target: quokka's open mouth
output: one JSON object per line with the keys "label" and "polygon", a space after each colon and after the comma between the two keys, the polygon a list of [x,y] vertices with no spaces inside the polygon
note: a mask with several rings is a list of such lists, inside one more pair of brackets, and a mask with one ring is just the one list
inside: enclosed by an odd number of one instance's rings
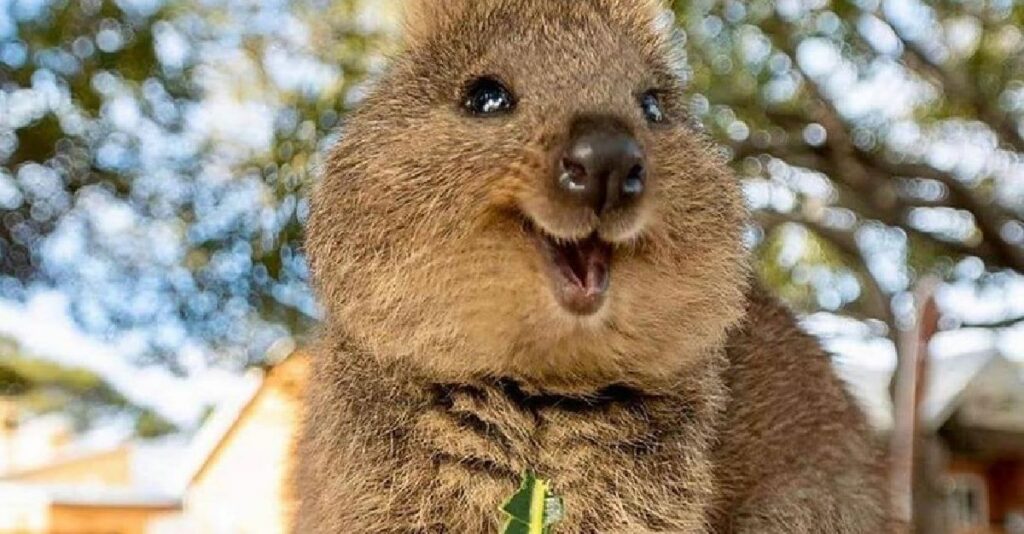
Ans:
{"label": "quokka's open mouth", "polygon": [[563,240],[552,237],[531,224],[530,229],[547,266],[555,297],[563,307],[574,314],[586,316],[596,313],[604,303],[610,286],[613,254],[613,245],[599,238],[596,233],[582,240]]}

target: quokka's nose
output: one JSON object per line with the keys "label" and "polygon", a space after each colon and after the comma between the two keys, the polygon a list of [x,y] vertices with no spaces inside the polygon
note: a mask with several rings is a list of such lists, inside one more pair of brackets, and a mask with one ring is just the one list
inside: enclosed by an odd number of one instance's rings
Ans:
{"label": "quokka's nose", "polygon": [[557,172],[558,187],[571,202],[590,207],[599,214],[629,205],[639,199],[646,189],[646,172],[643,152],[638,142],[628,130],[613,121],[588,120],[579,122],[573,127],[569,144],[562,157]]}

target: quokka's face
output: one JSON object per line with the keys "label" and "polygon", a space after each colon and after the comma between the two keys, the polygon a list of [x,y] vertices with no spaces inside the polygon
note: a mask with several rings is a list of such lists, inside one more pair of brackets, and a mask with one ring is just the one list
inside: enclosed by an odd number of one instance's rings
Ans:
{"label": "quokka's face", "polygon": [[672,374],[719,342],[739,314],[745,277],[740,234],[743,217],[738,183],[691,128],[686,116],[683,91],[650,0],[502,0],[464,1],[421,0],[408,46],[349,122],[326,167],[309,230],[309,251],[331,329],[339,328],[380,355],[410,359],[418,368],[451,380],[481,375],[506,376],[558,386],[638,380]]}

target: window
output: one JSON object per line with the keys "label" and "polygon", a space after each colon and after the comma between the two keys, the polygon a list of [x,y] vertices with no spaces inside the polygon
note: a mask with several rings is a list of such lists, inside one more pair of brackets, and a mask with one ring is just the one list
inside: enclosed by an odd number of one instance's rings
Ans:
{"label": "window", "polygon": [[1024,510],[1016,510],[1008,513],[1005,525],[1006,534],[1024,534]]}
{"label": "window", "polygon": [[987,525],[988,521],[988,512],[987,491],[985,479],[979,476],[971,474],[956,474],[951,476],[947,495],[948,511],[954,529]]}

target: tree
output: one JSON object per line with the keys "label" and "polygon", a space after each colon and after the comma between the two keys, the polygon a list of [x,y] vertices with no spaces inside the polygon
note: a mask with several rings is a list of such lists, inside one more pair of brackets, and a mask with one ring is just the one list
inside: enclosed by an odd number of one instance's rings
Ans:
{"label": "tree", "polygon": [[[726,146],[736,168],[747,183],[760,228],[755,239],[760,278],[803,312],[828,311],[864,320],[875,334],[890,338],[900,361],[890,390],[900,392],[893,443],[895,510],[903,520],[913,518],[911,492],[929,495],[928,487],[909,488],[911,466],[916,456],[907,447],[914,442],[915,392],[896,383],[917,373],[916,322],[925,303],[914,298],[916,286],[930,286],[933,276],[998,301],[1009,286],[1020,287],[1024,270],[1024,4],[1017,2],[908,2],[884,0],[812,0],[735,2],[711,0],[676,4],[685,31],[699,118]],[[978,327],[1003,329],[1022,324],[1021,306],[1006,301],[1003,317],[973,325],[956,306],[945,307],[945,328]]]}
{"label": "tree", "polygon": [[[696,115],[726,145],[737,170],[746,181],[760,227],[756,240],[760,276],[804,312],[825,310],[880,322],[890,338],[910,323],[914,313],[907,296],[917,280],[928,274],[975,285],[981,292],[1019,281],[1024,268],[1024,123],[1024,5],[1017,2],[898,2],[885,0],[754,2],[710,1],[678,2],[675,9],[687,40]],[[1018,323],[1021,318],[1011,317],[985,326],[1004,328]],[[956,310],[949,310],[949,327],[957,327]]]}
{"label": "tree", "polygon": [[[381,62],[380,52],[394,42],[390,24],[373,24],[395,2],[303,0],[249,3],[177,0],[51,0],[0,4],[0,171],[0,295],[19,299],[39,283],[69,293],[81,324],[102,335],[124,332],[145,336],[157,361],[176,369],[181,346],[196,343],[225,363],[255,364],[273,338],[304,333],[319,314],[308,287],[300,240],[316,158]],[[694,118],[723,143],[745,183],[760,227],[751,234],[761,279],[802,312],[826,311],[863,320],[868,332],[892,337],[914,317],[908,294],[917,279],[931,272],[984,293],[1017,282],[1024,263],[1024,198],[1021,123],[1024,107],[1021,25],[1024,8],[1016,2],[770,1],[700,0],[674,3],[687,54]],[[993,320],[992,327],[1011,327],[1018,317]],[[967,320],[948,310],[948,328]]]}
{"label": "tree", "polygon": [[58,412],[68,415],[78,430],[86,430],[105,418],[118,417],[127,417],[134,422],[136,435],[145,438],[157,437],[177,431],[176,426],[162,417],[151,409],[137,405],[127,399],[107,382],[94,373],[83,369],[65,366],[24,355],[14,343],[0,339],[0,397],[14,398],[30,414],[37,415]]}
{"label": "tree", "polygon": [[0,3],[0,207],[0,297],[19,299],[39,285],[56,287],[71,296],[76,316],[85,327],[100,335],[143,334],[156,360],[181,371],[177,356],[184,344],[198,344],[225,363],[245,365],[262,358],[263,349],[279,336],[307,329],[318,313],[308,289],[301,243],[306,191],[319,147],[353,101],[350,94],[376,59],[370,52],[375,32],[358,18],[359,1],[300,0],[242,5],[234,2],[51,0]]}

